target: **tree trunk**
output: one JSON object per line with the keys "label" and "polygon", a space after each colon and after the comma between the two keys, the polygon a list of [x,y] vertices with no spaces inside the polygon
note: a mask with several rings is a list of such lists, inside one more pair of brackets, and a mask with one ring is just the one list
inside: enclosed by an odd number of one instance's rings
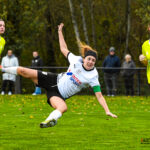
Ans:
{"label": "tree trunk", "polygon": [[72,2],[72,0],[68,0],[71,14],[72,18],[72,22],[73,24],[76,37],[78,46],[80,50],[79,40],[80,42],[80,35],[78,29],[77,23],[75,17],[74,10]]}
{"label": "tree trunk", "polygon": [[91,0],[88,0],[88,3],[91,16],[92,32],[92,36],[94,48],[96,49],[96,39],[95,30],[94,21],[93,8],[93,0],[91,3]]}
{"label": "tree trunk", "polygon": [[53,34],[52,29],[53,31],[52,23],[52,19],[50,7],[49,5],[51,4],[48,4],[47,7],[45,14],[46,19],[49,25],[50,26],[46,26],[46,33],[45,38],[46,44],[47,58],[46,62],[48,62],[44,65],[55,65],[55,57],[53,43]]}
{"label": "tree trunk", "polygon": [[127,20],[126,18],[127,22],[126,27],[126,44],[124,54],[126,54],[129,50],[129,41],[130,27],[130,8],[131,0],[127,0],[126,11]]}
{"label": "tree trunk", "polygon": [[85,39],[86,42],[89,46],[89,41],[88,36],[86,24],[84,13],[83,6],[82,2],[80,0],[80,9],[82,18],[83,28]]}

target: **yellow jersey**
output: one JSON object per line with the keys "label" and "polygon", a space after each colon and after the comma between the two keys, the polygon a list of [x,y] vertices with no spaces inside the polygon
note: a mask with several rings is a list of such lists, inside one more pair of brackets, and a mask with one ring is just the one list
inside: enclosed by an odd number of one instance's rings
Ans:
{"label": "yellow jersey", "polygon": [[148,62],[147,67],[147,77],[149,85],[150,83],[150,40],[148,40],[144,42],[142,46],[142,53],[146,58]]}
{"label": "yellow jersey", "polygon": [[0,36],[0,56],[1,54],[4,49],[5,43],[6,43],[4,38]]}

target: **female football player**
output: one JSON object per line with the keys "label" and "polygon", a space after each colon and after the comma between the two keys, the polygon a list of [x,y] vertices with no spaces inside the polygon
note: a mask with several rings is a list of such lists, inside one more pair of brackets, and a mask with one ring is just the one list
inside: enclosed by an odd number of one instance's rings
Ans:
{"label": "female football player", "polygon": [[90,86],[92,87],[94,92],[97,99],[104,109],[106,113],[106,115],[116,118],[117,116],[111,113],[103,96],[102,95],[99,81],[98,80],[98,74],[95,65],[97,58],[97,52],[90,47],[90,46],[80,43],[81,47],[82,57],[80,56],[76,56],[68,50],[66,43],[63,36],[62,29],[64,25],[61,23],[58,27],[58,33],[59,39],[60,49],[63,54],[68,60],[70,64],[68,69],[66,73],[62,73],[57,75],[53,73],[48,72],[44,72],[26,68],[22,67],[1,68],[3,69],[1,70],[8,73],[17,74],[23,76],[23,77],[31,79],[34,83],[43,88],[46,89],[47,93],[47,98],[48,102],[55,110],[51,112],[47,119],[40,124],[40,128],[45,128],[50,127],[56,125],[57,121],[62,115],[63,113],[67,111],[67,105],[65,101],[68,98],[74,95],[80,91],[83,88]]}

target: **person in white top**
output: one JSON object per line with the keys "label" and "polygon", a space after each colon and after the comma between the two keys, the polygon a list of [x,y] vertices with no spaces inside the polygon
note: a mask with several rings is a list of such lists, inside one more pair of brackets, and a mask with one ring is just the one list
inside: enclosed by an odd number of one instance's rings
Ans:
{"label": "person in white top", "polygon": [[[13,88],[15,84],[16,79],[16,75],[7,73],[3,73],[2,78],[2,88],[1,88],[2,90],[1,95],[7,94],[6,93],[6,88],[8,84],[8,95],[12,95],[13,91]],[[7,54],[6,56],[2,58],[1,66],[4,68],[6,68],[14,66],[19,66],[18,59],[15,55],[14,55],[12,50],[8,50]]]}
{"label": "person in white top", "polygon": [[67,111],[67,105],[65,101],[68,98],[79,92],[81,89],[90,86],[92,87],[94,92],[97,99],[104,109],[106,113],[106,115],[116,118],[117,117],[115,114],[111,113],[103,96],[102,95],[99,82],[98,79],[98,74],[95,65],[97,58],[97,52],[90,47],[90,46],[83,44],[80,42],[82,57],[80,56],[76,56],[69,51],[63,36],[62,29],[64,25],[62,22],[58,27],[58,33],[59,39],[60,49],[62,53],[68,60],[70,64],[68,69],[67,72],[59,74],[58,75],[53,73],[48,72],[44,72],[26,68],[22,67],[18,67],[2,68],[2,71],[9,73],[16,74],[23,76],[23,77],[31,79],[32,81],[40,87],[45,88],[47,92],[47,100],[48,102],[55,110],[50,113],[50,114],[45,121],[41,122],[40,127],[43,128],[51,127],[55,125],[56,125],[57,121],[62,115],[63,113]]}

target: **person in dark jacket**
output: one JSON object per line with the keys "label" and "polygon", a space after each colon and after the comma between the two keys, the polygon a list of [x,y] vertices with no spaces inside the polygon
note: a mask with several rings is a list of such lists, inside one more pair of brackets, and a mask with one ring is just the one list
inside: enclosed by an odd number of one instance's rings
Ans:
{"label": "person in dark jacket", "polygon": [[[109,51],[109,55],[104,59],[102,67],[103,65],[104,69],[103,70],[104,74],[104,78],[106,86],[107,92],[107,96],[115,96],[117,91],[117,81],[118,75],[120,71],[120,69],[116,68],[121,66],[119,57],[115,55],[115,49],[114,47],[110,47]],[[114,69],[115,68],[117,69]]]}
{"label": "person in dark jacket", "polygon": [[125,85],[126,93],[126,95],[130,95],[133,96],[134,94],[134,76],[135,72],[134,68],[136,67],[134,62],[133,61],[131,57],[132,56],[128,54],[126,55],[125,56],[125,60],[122,65],[123,70],[121,72],[122,77],[123,75]]}
{"label": "person in dark jacket", "polygon": [[[43,66],[43,62],[39,55],[38,52],[36,51],[33,52],[33,59],[32,59],[32,64],[31,64],[32,69],[36,69],[36,70],[42,70],[42,68],[40,68],[41,67]],[[38,94],[41,94],[41,88],[36,85],[35,90],[34,92],[33,95],[38,95]],[[39,67],[39,68],[38,68]]]}

